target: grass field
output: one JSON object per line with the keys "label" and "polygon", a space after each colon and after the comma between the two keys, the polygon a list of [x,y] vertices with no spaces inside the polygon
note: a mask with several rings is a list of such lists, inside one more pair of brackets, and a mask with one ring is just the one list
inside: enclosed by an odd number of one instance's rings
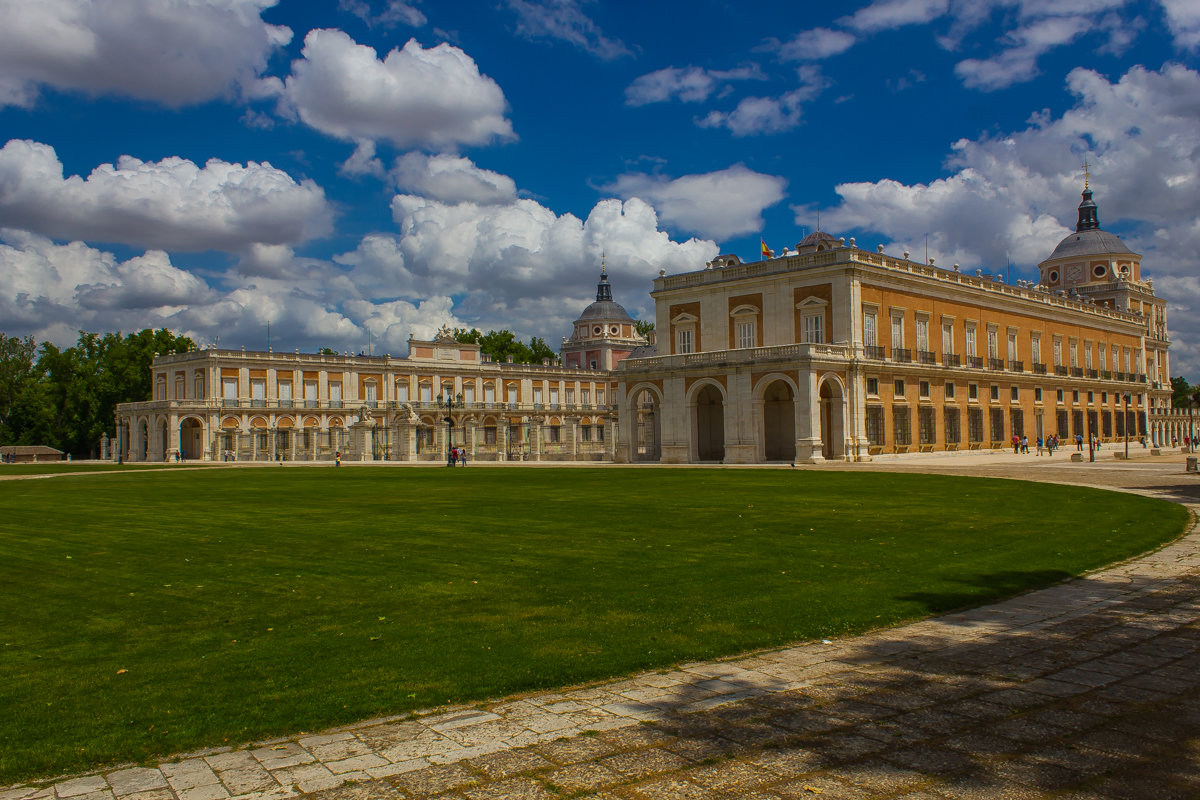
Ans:
{"label": "grass field", "polygon": [[821,636],[842,635],[983,601],[1057,580],[1148,549],[1181,533],[1187,514],[1178,506],[1131,495],[1029,483],[912,475],[778,470],[466,469],[267,469],[135,472],[0,483],[0,785],[212,745],[314,729],[383,714],[566,684]]}

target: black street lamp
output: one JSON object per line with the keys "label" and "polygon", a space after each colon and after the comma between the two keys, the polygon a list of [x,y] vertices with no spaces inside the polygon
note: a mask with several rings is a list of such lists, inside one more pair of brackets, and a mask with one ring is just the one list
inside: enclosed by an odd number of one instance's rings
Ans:
{"label": "black street lamp", "polygon": [[452,442],[453,438],[453,411],[457,407],[460,411],[463,407],[463,394],[451,395],[449,391],[438,394],[437,401],[438,407],[446,412],[444,420],[447,425],[447,467],[453,467],[454,463]]}
{"label": "black street lamp", "polygon": [[1125,407],[1124,412],[1125,417],[1123,426],[1125,434],[1125,460],[1128,461],[1129,455],[1129,424],[1130,420],[1129,415],[1129,404],[1131,400],[1131,393],[1124,393],[1123,398]]}
{"label": "black street lamp", "polygon": [[1085,410],[1085,416],[1088,439],[1089,462],[1094,462],[1095,460],[1093,429],[1091,417],[1092,413],[1090,407]]}

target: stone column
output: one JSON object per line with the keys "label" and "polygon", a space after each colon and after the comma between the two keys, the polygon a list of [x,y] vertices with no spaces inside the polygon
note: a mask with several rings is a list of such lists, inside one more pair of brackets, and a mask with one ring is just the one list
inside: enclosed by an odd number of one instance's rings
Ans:
{"label": "stone column", "polygon": [[724,402],[725,454],[723,462],[727,464],[746,464],[758,462],[757,429],[761,430],[760,420],[761,406],[756,408],[753,399],[753,388],[751,382],[751,374],[747,371],[739,370],[727,375],[726,397]]}
{"label": "stone column", "polygon": [[686,463],[690,462],[691,422],[691,410],[687,404],[685,383],[683,377],[669,377],[663,381],[663,402],[659,414],[660,424],[661,463]]}
{"label": "stone column", "polygon": [[799,373],[799,390],[796,400],[796,461],[804,463],[818,463],[823,461],[820,421],[821,406],[817,386],[817,374],[810,368]]}

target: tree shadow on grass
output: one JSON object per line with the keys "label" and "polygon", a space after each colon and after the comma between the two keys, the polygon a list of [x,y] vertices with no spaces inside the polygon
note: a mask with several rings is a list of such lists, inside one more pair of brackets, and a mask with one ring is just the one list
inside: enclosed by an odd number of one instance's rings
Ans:
{"label": "tree shadow on grass", "polygon": [[915,592],[895,598],[904,601],[919,603],[927,614],[940,614],[965,608],[977,606],[982,602],[990,602],[994,599],[1009,598],[1027,591],[1053,585],[1073,577],[1070,573],[1062,570],[1039,570],[1035,571],[1006,571],[979,575],[956,581],[964,587],[961,591],[933,592]]}

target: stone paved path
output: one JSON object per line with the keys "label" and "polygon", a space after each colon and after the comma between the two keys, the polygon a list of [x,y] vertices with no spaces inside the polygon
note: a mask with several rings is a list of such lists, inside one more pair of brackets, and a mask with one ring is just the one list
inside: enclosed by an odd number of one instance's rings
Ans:
{"label": "stone paved path", "polygon": [[[316,800],[387,798],[746,798],[1072,798],[1200,798],[1200,528],[1190,534],[1155,554],[1080,579],[982,608],[845,640],[811,643],[714,663],[697,663],[602,685],[526,697],[414,719],[380,720],[249,749],[190,756],[152,768],[131,768],[73,779],[50,787],[0,790],[0,800],[67,797],[76,800],[266,800],[302,796]],[[1181,457],[1144,463],[1051,464],[1024,459],[898,461],[852,467],[1031,478],[1112,487],[1162,496],[1200,511],[1200,479],[1182,474]]]}

